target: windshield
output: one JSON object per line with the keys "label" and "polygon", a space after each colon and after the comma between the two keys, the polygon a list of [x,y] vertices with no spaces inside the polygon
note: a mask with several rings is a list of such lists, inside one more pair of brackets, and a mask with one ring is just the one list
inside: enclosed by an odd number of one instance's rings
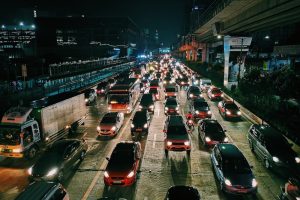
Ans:
{"label": "windshield", "polygon": [[153,88],[150,88],[149,93],[153,94],[157,94],[158,93],[157,89]]}
{"label": "windshield", "polygon": [[129,95],[112,95],[109,100],[110,104],[124,103],[128,103],[129,101]]}
{"label": "windshield", "polygon": [[143,122],[147,121],[147,118],[145,112],[136,112],[134,117],[133,120],[135,122]]}
{"label": "windshield", "polygon": [[152,81],[150,84],[150,86],[159,86],[159,82],[157,81]]}
{"label": "windshield", "polygon": [[222,92],[218,89],[214,89],[216,90],[212,90],[213,95],[214,94],[220,93]]}
{"label": "windshield", "polygon": [[207,102],[205,102],[195,101],[194,103],[194,107],[201,108],[199,107],[203,107],[208,108],[208,106]]}
{"label": "windshield", "polygon": [[3,145],[16,145],[20,144],[20,128],[16,126],[0,126],[0,144]]}
{"label": "windshield", "polygon": [[170,135],[185,135],[187,134],[187,130],[186,130],[185,126],[169,126],[167,130],[167,134]]}
{"label": "windshield", "polygon": [[238,107],[234,104],[226,104],[225,107],[227,109],[238,110]]}
{"label": "windshield", "polygon": [[141,100],[141,104],[148,104],[152,102],[153,100],[151,95],[144,95]]}
{"label": "windshield", "polygon": [[166,92],[176,92],[176,89],[174,88],[166,88]]}
{"label": "windshield", "polygon": [[225,158],[225,160],[223,162],[223,168],[224,172],[231,173],[247,173],[251,172],[250,167],[248,163],[245,158]]}
{"label": "windshield", "polygon": [[104,117],[101,122],[102,123],[106,124],[115,123],[116,122],[116,118],[114,117]]}

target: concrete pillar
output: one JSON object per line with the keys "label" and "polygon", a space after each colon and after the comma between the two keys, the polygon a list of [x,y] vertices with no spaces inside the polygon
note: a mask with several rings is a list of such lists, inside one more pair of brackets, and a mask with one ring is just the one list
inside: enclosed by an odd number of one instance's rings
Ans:
{"label": "concrete pillar", "polygon": [[207,45],[208,44],[204,43],[202,45],[202,62],[207,62]]}

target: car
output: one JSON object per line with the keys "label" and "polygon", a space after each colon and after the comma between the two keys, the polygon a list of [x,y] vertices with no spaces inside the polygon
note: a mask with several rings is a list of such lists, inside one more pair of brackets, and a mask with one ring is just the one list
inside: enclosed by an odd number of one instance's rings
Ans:
{"label": "car", "polygon": [[60,183],[54,182],[39,181],[37,182],[33,182],[26,187],[16,198],[15,200],[64,200],[69,200],[69,195],[62,185]]}
{"label": "car", "polygon": [[140,110],[149,110],[147,111],[153,114],[154,113],[155,105],[155,100],[153,96],[151,95],[153,94],[143,94],[143,95],[140,102],[139,109]]}
{"label": "car", "polygon": [[84,93],[85,101],[86,105],[90,105],[92,103],[96,101],[97,97],[97,95],[95,89],[88,89],[84,91]]}
{"label": "car", "polygon": [[212,113],[207,103],[204,99],[205,98],[197,98],[191,101],[190,100],[189,107],[190,111],[193,115],[195,120],[196,119],[200,119],[211,118],[212,114]]}
{"label": "car", "polygon": [[106,81],[102,82],[97,85],[96,91],[97,95],[106,95],[108,93],[109,87],[109,83]]}
{"label": "car", "polygon": [[170,97],[176,98],[178,91],[177,86],[173,85],[169,85],[167,86],[166,86],[164,91],[165,93],[165,99],[169,98]]}
{"label": "car", "polygon": [[109,159],[107,157],[108,163],[104,173],[104,182],[106,186],[115,186],[113,185],[122,186],[129,186],[135,183],[137,178],[137,173],[139,168],[141,156],[141,146],[139,142],[127,141],[122,141],[117,144],[114,149]]}
{"label": "car", "polygon": [[193,76],[192,81],[192,85],[196,86],[200,86],[200,81],[202,77],[203,76],[196,74],[198,75]]}
{"label": "car", "polygon": [[97,127],[97,129],[99,136],[103,136],[112,137],[116,136],[122,127],[124,122],[124,113],[118,112],[108,112],[110,113],[106,113],[102,119]]}
{"label": "car", "polygon": [[33,166],[28,169],[29,179],[30,180],[40,181],[39,180],[51,181],[55,180],[62,181],[64,180],[66,173],[73,169],[78,162],[83,160],[86,154],[88,147],[87,143],[84,139],[78,140],[80,139],[63,139],[53,143],[50,148],[48,148],[42,156],[37,160]]}
{"label": "car", "polygon": [[202,92],[205,92],[211,87],[212,83],[210,79],[200,79],[200,88]]}
{"label": "car", "polygon": [[166,195],[165,200],[181,200],[185,199],[190,200],[200,200],[200,195],[197,189],[196,188],[191,186],[177,185],[178,186],[173,186],[169,188]]}
{"label": "car", "polygon": [[248,140],[251,151],[255,153],[257,157],[264,161],[264,165],[267,169],[271,168],[278,172],[283,174],[283,175],[291,173],[292,174],[300,174],[300,158],[295,151],[291,148],[292,144],[288,143],[287,139],[278,131],[272,127],[268,125],[264,124],[253,124],[250,128],[247,135]]}
{"label": "car", "polygon": [[211,147],[219,143],[228,143],[228,137],[226,137],[226,133],[225,135],[226,130],[223,130],[222,126],[219,124],[217,120],[211,119],[204,119],[200,121],[199,122],[198,131],[199,141],[202,140],[202,141],[206,147]]}
{"label": "car", "polygon": [[210,87],[207,92],[208,98],[212,100],[216,100],[221,99],[224,97],[223,92],[218,88],[214,87]]}
{"label": "car", "polygon": [[160,90],[159,92],[158,88],[150,88],[149,90],[144,93],[148,94],[147,93],[151,94],[156,101],[160,100]]}
{"label": "car", "polygon": [[167,98],[164,104],[165,104],[165,106],[164,111],[166,115],[175,115],[173,114],[178,115],[179,113],[179,104],[176,99],[177,98]]}
{"label": "car", "polygon": [[226,193],[235,194],[256,194],[257,190],[258,184],[253,173],[251,169],[252,168],[249,164],[245,157],[242,153],[235,145],[227,143],[228,144],[220,143],[221,144],[216,144],[212,151],[211,156],[211,163],[221,190]]}
{"label": "car", "polygon": [[163,130],[165,134],[164,145],[165,151],[165,155],[168,156],[169,151],[186,151],[188,156],[190,156],[191,148],[191,140],[189,134],[189,132],[183,119],[182,116],[178,115],[176,116],[168,116],[168,117],[165,122],[164,130]]}
{"label": "car", "polygon": [[146,91],[149,86],[149,80],[147,79],[143,79],[140,84],[140,92],[143,93]]}
{"label": "car", "polygon": [[240,119],[242,114],[239,108],[233,101],[223,100],[218,103],[218,109],[220,114],[226,119]]}
{"label": "car", "polygon": [[151,119],[149,114],[146,109],[141,111],[136,111],[133,118],[132,117],[131,128],[131,136],[135,138],[143,133],[147,133],[148,135],[148,131],[150,124],[150,119]]}
{"label": "car", "polygon": [[187,91],[187,98],[188,100],[197,98],[202,97],[204,96],[202,95],[200,90],[199,87],[195,86],[190,86]]}
{"label": "car", "polygon": [[151,73],[145,73],[143,77],[143,80],[151,80],[152,78],[152,77]]}
{"label": "car", "polygon": [[177,77],[176,83],[180,86],[189,86],[189,81],[188,77],[184,75],[185,76],[182,76],[178,78]]}
{"label": "car", "polygon": [[159,83],[159,79],[153,79],[150,83],[150,89],[154,88],[155,89],[159,89],[160,88]]}
{"label": "car", "polygon": [[165,86],[171,84],[173,84],[174,83],[171,77],[170,76],[166,76],[163,81],[163,85]]}

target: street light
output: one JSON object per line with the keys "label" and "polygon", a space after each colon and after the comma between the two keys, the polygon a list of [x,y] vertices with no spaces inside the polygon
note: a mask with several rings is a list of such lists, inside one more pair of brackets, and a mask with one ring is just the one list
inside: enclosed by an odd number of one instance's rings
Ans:
{"label": "street light", "polygon": [[217,35],[217,38],[220,39],[223,37],[221,35]]}
{"label": "street light", "polygon": [[22,22],[19,23],[20,26],[24,26],[24,23]]}
{"label": "street light", "polygon": [[267,35],[266,34],[265,39],[270,39],[270,37],[271,36]]}
{"label": "street light", "polygon": [[31,27],[33,29],[35,29],[36,28],[34,24],[32,24]]}
{"label": "street light", "polygon": [[5,25],[2,25],[1,28],[4,29],[5,27]]}

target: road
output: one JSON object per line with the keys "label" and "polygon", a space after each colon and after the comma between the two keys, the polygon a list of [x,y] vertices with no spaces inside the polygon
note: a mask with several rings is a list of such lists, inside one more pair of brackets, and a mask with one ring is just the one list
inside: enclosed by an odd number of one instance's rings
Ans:
{"label": "road", "polygon": [[[163,101],[165,96],[161,96],[161,100],[155,103],[155,112],[151,122],[148,137],[142,138],[141,142],[143,151],[143,156],[137,183],[130,187],[105,187],[103,181],[103,171],[107,164],[106,157],[110,156],[113,149],[118,142],[124,140],[131,140],[130,129],[130,119],[131,115],[126,115],[123,127],[115,138],[108,140],[103,140],[97,139],[96,127],[100,119],[107,111],[106,100],[102,97],[98,97],[97,103],[88,107],[88,116],[83,126],[79,127],[77,137],[83,137],[87,140],[89,147],[85,160],[80,164],[78,168],[68,174],[67,179],[63,184],[69,193],[72,200],[99,199],[106,197],[141,200],[154,200],[163,199],[168,188],[173,185],[192,185],[198,188],[203,199],[213,200],[224,199],[263,199],[265,200],[274,199],[279,192],[280,185],[284,183],[285,179],[265,169],[261,163],[250,150],[246,137],[246,134],[251,124],[244,116],[241,121],[235,122],[225,121],[218,112],[217,106],[217,102],[213,102],[205,97],[211,108],[213,115],[227,131],[230,141],[237,145],[244,154],[251,165],[253,165],[253,170],[259,184],[257,196],[235,197],[224,195],[218,188],[211,165],[210,158],[210,151],[204,148],[202,143],[198,141],[198,134],[196,129],[191,133],[192,143],[192,150],[190,159],[188,159],[185,152],[170,152],[169,158],[165,158],[163,143],[164,136],[162,131],[165,118]],[[6,159],[0,162],[0,199],[10,200],[15,198],[23,189],[28,184],[26,171],[35,161],[25,161]],[[181,108],[181,113],[186,113],[187,109],[186,96],[186,92],[181,90],[178,97]]]}

